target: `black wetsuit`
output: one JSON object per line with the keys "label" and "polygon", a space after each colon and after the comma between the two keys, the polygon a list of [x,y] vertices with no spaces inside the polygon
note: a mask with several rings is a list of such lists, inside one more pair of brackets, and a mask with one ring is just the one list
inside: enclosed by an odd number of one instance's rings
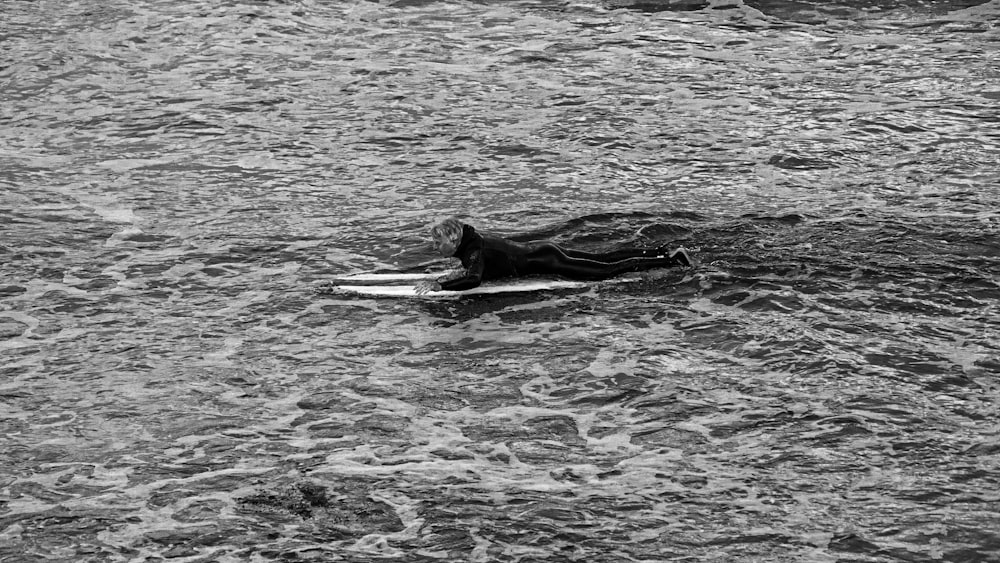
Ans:
{"label": "black wetsuit", "polygon": [[627,272],[682,265],[683,263],[658,250],[632,249],[600,254],[565,249],[550,242],[519,243],[491,235],[481,235],[470,225],[463,225],[463,236],[454,256],[459,258],[466,270],[465,275],[459,278],[440,282],[443,290],[461,290],[474,288],[484,281],[512,277],[536,275],[557,275],[572,279],[589,280],[607,279]]}

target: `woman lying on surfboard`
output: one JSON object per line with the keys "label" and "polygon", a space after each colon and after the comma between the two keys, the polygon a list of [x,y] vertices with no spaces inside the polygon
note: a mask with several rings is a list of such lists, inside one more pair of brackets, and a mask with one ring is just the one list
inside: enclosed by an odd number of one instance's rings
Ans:
{"label": "woman lying on surfboard", "polygon": [[469,289],[479,286],[481,282],[495,279],[535,275],[555,275],[577,280],[603,280],[628,272],[675,266],[691,267],[691,262],[685,250],[680,248],[668,253],[658,249],[629,249],[608,253],[591,253],[567,249],[548,241],[521,243],[495,236],[480,234],[472,227],[453,218],[449,218],[433,226],[431,232],[435,249],[446,257],[460,258],[463,268],[456,275],[422,283],[416,287],[417,295],[435,291],[456,291]]}

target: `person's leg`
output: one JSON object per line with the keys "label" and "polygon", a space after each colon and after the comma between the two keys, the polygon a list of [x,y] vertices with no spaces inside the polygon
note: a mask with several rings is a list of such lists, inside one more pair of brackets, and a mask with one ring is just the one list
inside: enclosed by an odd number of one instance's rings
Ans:
{"label": "person's leg", "polygon": [[633,258],[647,258],[666,255],[665,249],[645,249],[633,248],[621,249],[609,252],[601,253],[597,253],[584,251],[557,246],[567,257],[585,259],[608,263]]}
{"label": "person's leg", "polygon": [[607,263],[612,263],[634,258],[641,258],[646,259],[668,257],[674,261],[671,265],[677,265],[685,267],[691,267],[692,263],[686,251],[682,248],[677,248],[671,251],[667,246],[646,249],[634,248],[627,248],[605,253],[594,253],[567,248],[552,244],[568,257],[584,259]]}
{"label": "person's leg", "polygon": [[559,275],[573,279],[601,280],[617,276],[624,273],[680,265],[684,265],[675,255],[667,256],[657,254],[652,256],[642,255],[632,255],[618,260],[607,260],[615,257],[615,253],[601,254],[574,252],[572,256],[562,248],[550,243],[541,243],[534,246],[530,252],[525,255],[525,275],[542,274]]}

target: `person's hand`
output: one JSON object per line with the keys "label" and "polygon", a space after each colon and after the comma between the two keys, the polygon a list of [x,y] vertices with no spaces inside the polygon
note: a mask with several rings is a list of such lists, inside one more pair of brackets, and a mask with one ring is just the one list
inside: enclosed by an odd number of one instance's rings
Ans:
{"label": "person's hand", "polygon": [[425,281],[418,284],[415,288],[415,293],[418,295],[423,295],[429,292],[442,290],[441,284],[436,281]]}
{"label": "person's hand", "polygon": [[454,280],[465,276],[467,272],[465,268],[455,268],[448,271],[443,277],[439,278],[438,277],[439,281]]}
{"label": "person's hand", "polygon": [[336,289],[336,285],[332,280],[327,280],[320,283],[316,286],[315,291],[320,294],[324,294],[335,293]]}

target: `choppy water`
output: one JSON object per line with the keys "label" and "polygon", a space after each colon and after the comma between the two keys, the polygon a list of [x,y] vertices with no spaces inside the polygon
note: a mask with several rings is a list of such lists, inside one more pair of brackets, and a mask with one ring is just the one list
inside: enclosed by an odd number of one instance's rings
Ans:
{"label": "choppy water", "polygon": [[[1000,216],[1000,2],[659,2],[580,2],[34,1],[6,0],[0,26],[0,561],[845,561],[1000,561]],[[316,295],[314,286],[334,273],[420,268],[432,259],[422,234],[432,219],[453,212],[502,235],[548,236],[588,248],[675,242],[693,250],[702,266],[639,283],[568,292],[425,303]]]}

